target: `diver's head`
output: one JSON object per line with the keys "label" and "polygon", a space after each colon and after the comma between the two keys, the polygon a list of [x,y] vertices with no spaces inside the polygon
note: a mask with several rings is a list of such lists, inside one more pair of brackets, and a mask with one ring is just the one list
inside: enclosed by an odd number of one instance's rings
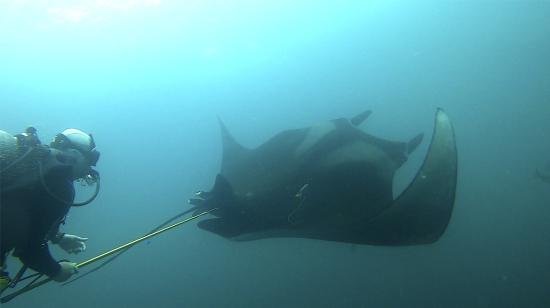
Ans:
{"label": "diver's head", "polygon": [[51,148],[56,150],[56,158],[60,163],[72,166],[74,180],[84,178],[93,173],[91,167],[96,165],[100,155],[99,151],[96,150],[96,146],[92,135],[77,129],[72,128],[64,130],[62,133],[56,135],[50,145]]}

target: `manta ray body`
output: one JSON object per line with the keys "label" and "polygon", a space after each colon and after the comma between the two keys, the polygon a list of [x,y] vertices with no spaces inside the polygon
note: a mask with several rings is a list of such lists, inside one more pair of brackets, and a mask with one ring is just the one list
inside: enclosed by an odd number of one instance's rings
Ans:
{"label": "manta ray body", "polygon": [[372,112],[365,111],[352,118],[341,118],[309,127],[283,131],[254,149],[248,149],[239,144],[220,120],[223,146],[222,166],[211,191],[199,191],[196,198],[190,200],[200,211],[218,208],[213,213],[215,217],[199,222],[199,227],[229,239],[241,241],[278,237],[298,237],[361,244],[384,245],[408,245],[434,243],[442,235],[449,222],[454,202],[457,172],[457,157],[454,133],[450,120],[442,110],[438,110],[428,153],[415,178],[400,196],[393,198],[394,173],[406,162],[408,157],[422,141],[423,135],[419,134],[407,142],[395,142],[370,135],[359,128]]}

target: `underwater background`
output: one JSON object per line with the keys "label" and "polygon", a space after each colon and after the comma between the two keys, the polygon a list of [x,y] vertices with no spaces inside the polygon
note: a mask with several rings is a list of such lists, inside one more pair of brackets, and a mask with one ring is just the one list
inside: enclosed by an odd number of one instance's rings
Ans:
{"label": "underwater background", "polygon": [[[16,134],[32,124],[44,143],[70,126],[92,132],[102,156],[97,167],[103,178],[100,196],[91,205],[72,209],[63,231],[88,237],[88,250],[74,257],[53,247],[55,258],[83,261],[142,235],[165,220],[189,208],[186,201],[198,189],[210,189],[221,162],[221,140],[217,117],[222,119],[239,142],[253,148],[280,131],[341,117],[351,117],[368,108],[374,112],[362,128],[374,136],[405,141],[422,131],[428,136],[397,175],[394,194],[398,194],[415,174],[426,153],[436,107],[444,108],[453,121],[459,149],[459,180],[454,213],[445,235],[434,245],[403,247],[381,247],[299,239],[271,239],[248,242],[232,242],[196,228],[196,220],[138,245],[107,266],[65,287],[53,282],[16,298],[5,307],[478,307],[550,307],[550,184],[535,179],[535,170],[550,163],[550,1],[309,1],[202,1],[130,0],[32,1],[0,0],[0,129]],[[8,268],[14,274],[20,264],[11,257]]]}

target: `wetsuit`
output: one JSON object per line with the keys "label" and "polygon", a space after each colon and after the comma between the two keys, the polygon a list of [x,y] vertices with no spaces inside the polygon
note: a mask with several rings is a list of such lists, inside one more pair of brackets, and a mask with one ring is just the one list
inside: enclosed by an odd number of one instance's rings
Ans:
{"label": "wetsuit", "polygon": [[63,167],[51,171],[43,177],[50,193],[45,189],[43,184],[39,181],[35,183],[0,194],[0,223],[1,233],[0,252],[1,264],[4,264],[4,259],[10,251],[14,250],[13,255],[18,257],[25,265],[34,270],[52,277],[60,271],[60,266],[50,253],[47,242],[58,231],[59,225],[67,213],[74,198],[71,169]]}

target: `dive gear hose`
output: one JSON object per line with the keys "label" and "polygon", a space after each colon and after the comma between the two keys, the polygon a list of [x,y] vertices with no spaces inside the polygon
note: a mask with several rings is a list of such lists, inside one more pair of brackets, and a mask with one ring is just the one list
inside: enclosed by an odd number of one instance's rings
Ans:
{"label": "dive gear hose", "polygon": [[72,206],[78,207],[86,205],[90,203],[95,200],[99,193],[100,189],[100,177],[98,172],[92,169],[89,175],[94,179],[96,186],[95,192],[89,199],[82,202],[76,203],[66,200],[58,196],[53,192],[49,188],[44,178],[43,166],[41,162],[38,162],[39,171],[39,175],[40,181],[43,187],[50,196],[55,199],[65,204]]}

